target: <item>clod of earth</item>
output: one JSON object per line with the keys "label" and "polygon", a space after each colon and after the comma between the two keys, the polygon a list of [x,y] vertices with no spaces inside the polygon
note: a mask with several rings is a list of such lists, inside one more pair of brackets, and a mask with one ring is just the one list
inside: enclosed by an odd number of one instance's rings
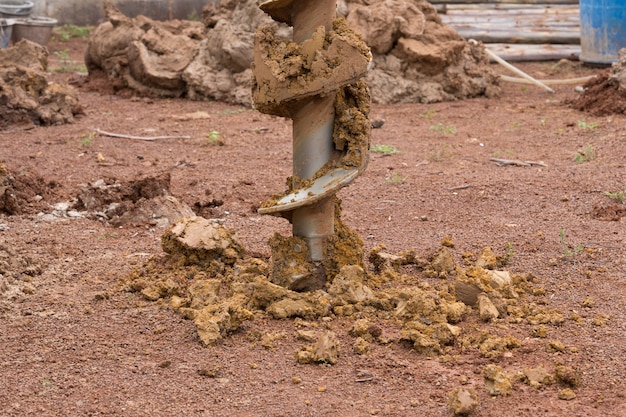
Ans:
{"label": "clod of earth", "polygon": [[577,388],[581,386],[582,382],[582,372],[579,370],[571,366],[561,365],[555,366],[555,379],[560,383],[572,388]]}
{"label": "clod of earth", "polygon": [[523,375],[522,381],[526,383],[535,388],[539,388],[546,385],[552,384],[554,381],[554,375],[550,374],[543,366],[540,366],[536,368],[527,368],[522,371]]}
{"label": "clod of earth", "polygon": [[558,397],[559,399],[568,401],[576,398],[576,394],[573,390],[569,388],[566,388],[558,391]]}
{"label": "clod of earth", "polygon": [[502,368],[494,364],[489,364],[483,368],[483,374],[485,387],[490,395],[495,396],[504,396],[512,393],[512,383],[510,378],[502,369]]}
{"label": "clod of earth", "polygon": [[478,405],[478,395],[472,390],[467,388],[459,387],[449,393],[449,405],[450,409],[455,416],[466,416],[472,414],[476,409]]}
{"label": "clod of earth", "polygon": [[306,364],[309,363],[321,363],[334,364],[338,362],[339,348],[339,344],[335,333],[330,330],[319,337],[315,343],[308,346],[304,346],[294,354],[298,363]]}

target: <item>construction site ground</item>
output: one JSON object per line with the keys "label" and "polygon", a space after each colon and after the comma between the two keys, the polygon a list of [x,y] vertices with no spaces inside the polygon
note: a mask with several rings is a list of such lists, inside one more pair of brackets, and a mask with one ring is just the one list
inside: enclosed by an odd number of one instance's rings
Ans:
{"label": "construction site ground", "polygon": [[[348,333],[355,319],[330,316],[303,322],[258,316],[214,346],[202,347],[194,325],[163,304],[152,302],[120,285],[121,280],[152,257],[162,256],[160,223],[116,226],[59,208],[58,203],[71,202],[86,184],[124,182],[170,173],[172,194],[206,218],[218,219],[224,226],[234,229],[250,255],[269,261],[268,239],[276,233],[290,234],[289,222],[255,212],[261,202],[282,189],[291,171],[291,121],[216,102],[112,95],[106,82],[78,86],[85,115],[70,125],[25,128],[20,126],[0,132],[0,161],[9,173],[34,187],[17,214],[0,214],[0,241],[4,275],[15,274],[14,289],[0,297],[0,416],[450,416],[449,393],[462,386],[478,393],[476,416],[626,416],[626,205],[626,115],[596,116],[570,108],[567,101],[576,98],[575,85],[555,86],[555,95],[529,85],[503,83],[500,97],[431,104],[374,105],[371,118],[385,122],[371,133],[372,152],[366,173],[341,192],[344,222],[363,237],[366,252],[383,243],[390,254],[412,249],[424,259],[439,249],[444,238],[458,266],[476,258],[484,246],[507,258],[506,270],[536,276],[536,287],[545,289],[543,302],[563,315],[565,322],[538,336],[530,323],[469,322],[487,332],[511,332],[522,344],[495,357],[486,357],[476,350],[454,350],[452,355],[426,357],[399,340],[399,324],[372,318],[389,343],[372,343],[366,355],[353,351],[354,337]],[[293,335],[303,325],[335,331],[341,348],[337,364],[299,364],[293,356],[303,342]],[[560,365],[581,377],[531,385],[513,376],[510,394],[492,396],[485,388],[483,368],[494,363],[511,375],[543,366],[550,374]],[[81,65],[87,41],[75,40],[49,44],[51,79],[75,82],[74,64]],[[520,67],[537,78],[569,79],[599,72],[576,61],[521,63]],[[96,129],[134,136],[186,136],[190,137],[149,141],[105,136]],[[270,349],[259,342],[266,334],[277,335]],[[409,267],[404,271],[416,281],[429,279]]]}

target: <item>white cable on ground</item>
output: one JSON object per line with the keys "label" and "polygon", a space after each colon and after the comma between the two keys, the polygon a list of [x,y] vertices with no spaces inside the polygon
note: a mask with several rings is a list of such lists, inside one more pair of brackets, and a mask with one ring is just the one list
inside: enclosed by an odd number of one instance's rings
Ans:
{"label": "white cable on ground", "polygon": [[[553,89],[510,64],[495,54],[485,47],[486,53],[494,60],[513,72],[529,81],[534,84],[542,88],[551,93],[556,93]],[[476,45],[479,43],[475,40],[471,38],[468,42],[473,43],[471,44]]]}

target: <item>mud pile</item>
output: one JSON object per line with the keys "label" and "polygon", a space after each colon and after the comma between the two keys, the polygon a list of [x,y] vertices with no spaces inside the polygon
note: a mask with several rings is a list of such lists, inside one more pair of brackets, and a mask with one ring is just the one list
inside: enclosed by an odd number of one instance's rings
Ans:
{"label": "mud pile", "polygon": [[[516,323],[531,324],[533,338],[545,338],[551,326],[560,326],[565,320],[561,313],[548,307],[535,277],[528,274],[514,274],[501,269],[507,257],[496,256],[488,247],[473,259],[466,253],[467,266],[461,267],[455,263],[449,247],[443,246],[427,258],[422,260],[411,251],[396,255],[385,253],[383,247],[376,248],[369,256],[375,270],[369,272],[364,265],[343,265],[332,280],[328,281],[324,289],[310,292],[295,292],[269,281],[276,259],[268,264],[260,259],[248,257],[233,231],[200,217],[183,219],[166,233],[162,239],[165,256],[152,260],[124,279],[124,287],[141,293],[146,299],[159,302],[196,323],[200,341],[205,345],[213,345],[246,322],[260,315],[277,319],[312,320],[333,317],[343,317],[354,321],[349,333],[354,340],[353,351],[366,355],[371,344],[405,343],[420,354],[452,360],[455,354],[474,349],[483,357],[492,360],[502,357],[507,351],[521,347],[525,343],[511,334]],[[304,334],[298,338],[309,338],[312,343],[308,348],[295,353],[296,360],[306,362],[316,347],[328,351],[329,361],[336,361],[334,335]],[[407,276],[402,271],[407,264],[419,273]],[[385,333],[390,329],[400,335],[393,339]],[[373,324],[374,320],[386,323],[383,329]]]}
{"label": "mud pile", "polygon": [[601,72],[585,84],[583,93],[571,103],[574,108],[597,116],[601,116],[613,114],[626,114],[626,48],[620,50],[618,55],[619,59],[616,63],[612,64],[611,68]]}
{"label": "mud pile", "polygon": [[0,131],[12,125],[48,125],[69,123],[73,121],[75,116],[84,113],[79,103],[77,93],[72,87],[49,82],[46,76],[48,52],[46,48],[27,40],[23,40],[7,49],[0,49]]}
{"label": "mud pile", "polygon": [[201,22],[181,21],[157,22],[143,16],[133,19],[126,17],[109,1],[104,1],[105,12],[109,21],[99,25],[91,36],[85,58],[85,63],[91,76],[99,76],[99,72],[104,72],[108,78],[116,82],[114,88],[121,89],[127,87],[148,95],[175,97],[183,95],[186,90],[186,85],[182,78],[182,73],[192,61],[198,50],[198,46],[205,35],[205,27]]}
{"label": "mud pile", "polygon": [[163,228],[171,225],[185,217],[195,216],[193,210],[170,194],[170,174],[166,173],[155,177],[147,177],[126,182],[120,182],[114,179],[101,179],[93,183],[84,185],[77,194],[76,199],[68,208],[77,211],[77,215],[83,215],[87,217],[108,222],[114,226],[131,225],[149,225]]}
{"label": "mud pile", "polygon": [[[257,28],[271,25],[287,46],[291,41],[291,29],[284,25],[275,23],[260,10],[256,0],[224,0],[218,3],[210,2],[203,11],[203,23],[175,21],[161,23],[142,17],[131,19],[124,16],[108,2],[105,7],[109,21],[99,26],[90,40],[86,61],[91,76],[102,70],[122,88],[128,86],[143,93],[165,96],[186,96],[193,99],[211,99],[250,106],[252,102],[250,95],[252,76],[250,66],[253,61],[254,34]],[[372,49],[373,57],[372,68],[365,79],[375,103],[430,102],[461,99],[483,95],[491,96],[498,93],[497,77],[489,68],[487,58],[481,46],[473,46],[461,39],[455,31],[442,23],[435,10],[426,0],[352,0],[338,2],[338,12],[348,20],[348,25],[356,29]]]}
{"label": "mud pile", "polygon": [[11,172],[0,162],[0,214],[15,215],[26,213],[32,213],[46,206],[46,202],[48,202],[54,197],[54,190],[59,185],[55,182],[47,182],[41,177],[29,171],[23,171]]}

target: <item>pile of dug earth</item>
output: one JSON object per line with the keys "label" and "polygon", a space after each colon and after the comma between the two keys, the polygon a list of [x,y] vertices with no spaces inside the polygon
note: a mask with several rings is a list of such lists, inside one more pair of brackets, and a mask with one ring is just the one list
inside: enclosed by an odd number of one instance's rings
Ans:
{"label": "pile of dug earth", "polygon": [[[182,219],[162,236],[163,256],[151,260],[123,279],[124,290],[138,292],[147,300],[157,302],[195,323],[199,341],[206,346],[217,344],[247,321],[262,318],[293,320],[297,330],[294,336],[308,344],[294,352],[294,360],[300,363],[316,363],[335,364],[340,358],[340,350],[348,348],[340,345],[334,331],[321,331],[310,322],[342,318],[353,322],[349,331],[353,344],[349,349],[360,355],[367,355],[372,344],[401,343],[421,354],[452,363],[459,354],[473,350],[493,362],[528,343],[562,353],[568,349],[559,340],[549,340],[548,335],[566,320],[560,312],[548,307],[537,278],[529,274],[515,274],[503,269],[509,258],[495,255],[490,248],[484,248],[479,255],[463,254],[464,266],[456,265],[453,256],[454,243],[446,237],[434,254],[422,259],[410,250],[396,255],[387,253],[382,246],[375,248],[368,257],[372,270],[363,265],[338,264],[338,272],[323,289],[311,292],[295,292],[273,283],[279,279],[272,272],[278,259],[270,259],[269,264],[260,259],[247,256],[244,248],[233,231],[201,217]],[[581,384],[580,373],[572,367],[557,363],[552,371],[541,366],[512,373],[506,372],[494,363],[482,369],[486,389],[493,395],[509,395],[515,381],[537,387],[555,383],[560,384],[559,396],[574,398],[574,389]],[[476,393],[463,387],[451,393],[451,407],[460,414],[469,412],[476,404]],[[523,341],[511,335],[521,323],[531,325],[531,334]],[[269,333],[262,336],[261,345],[272,349],[276,336]],[[363,245],[358,236],[351,244],[363,253]],[[406,275],[407,265],[414,273]]]}
{"label": "pile of dug earth", "polygon": [[47,79],[48,52],[46,48],[28,40],[22,40],[7,49],[0,49],[0,130],[4,130],[11,126],[23,126],[63,124],[73,122],[75,116],[83,114],[83,110],[78,101],[78,94],[72,87],[51,82]]}
{"label": "pile of dug earth", "polygon": [[588,81],[583,87],[583,93],[572,102],[572,106],[577,109],[583,111],[599,116],[615,114],[626,114],[626,48],[619,50],[618,61],[612,64],[611,68],[605,70],[601,72],[595,77]]}
{"label": "pile of dug earth", "polygon": [[[291,28],[273,21],[259,8],[257,0],[224,0],[208,3],[203,12],[203,22],[180,21],[157,22],[142,16],[131,20],[105,0],[105,10],[109,21],[99,26],[90,39],[85,61],[91,77],[107,76],[119,90],[130,88],[142,94],[171,97],[184,96],[193,99],[211,99],[249,106],[253,103],[250,96],[253,79],[251,65],[253,61],[254,32],[264,26],[273,26],[287,45],[291,40]],[[371,68],[365,79],[370,89],[373,102],[385,104],[405,102],[419,102],[426,103],[498,95],[497,77],[490,67],[482,45],[471,45],[450,28],[442,23],[435,9],[425,0],[347,0],[338,2],[338,14],[346,18],[349,25],[359,33],[371,49],[373,57]]]}

